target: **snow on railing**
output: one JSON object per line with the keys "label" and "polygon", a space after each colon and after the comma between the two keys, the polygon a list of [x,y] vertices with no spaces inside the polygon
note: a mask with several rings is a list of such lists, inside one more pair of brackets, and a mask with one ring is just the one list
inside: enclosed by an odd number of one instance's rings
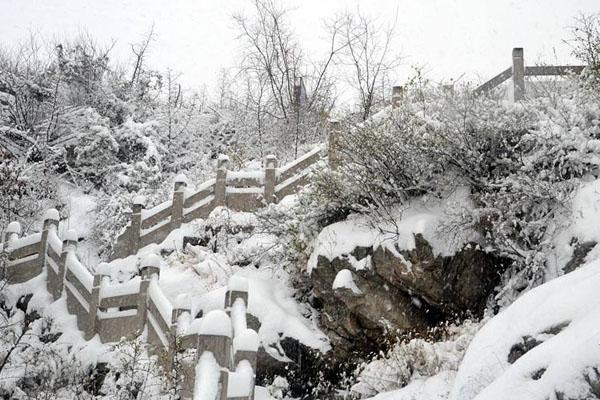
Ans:
{"label": "snow on railing", "polygon": [[68,252],[66,259],[66,266],[67,270],[73,274],[77,280],[88,292],[92,292],[94,278],[92,274],[81,264],[74,252]]}
{"label": "snow on railing", "polygon": [[171,319],[173,307],[168,299],[164,294],[158,285],[157,280],[152,279],[150,283],[148,292],[149,298],[153,302],[157,309],[165,324],[168,326],[171,324]]}
{"label": "snow on railing", "polygon": [[216,178],[208,180],[193,191],[187,190],[187,178],[180,174],[175,181],[172,199],[149,209],[144,209],[142,199],[134,201],[130,224],[123,234],[119,236],[111,259],[122,258],[135,253],[148,244],[161,242],[174,230],[180,227],[182,223],[189,222],[194,219],[207,217],[216,207],[224,206],[237,211],[255,211],[267,204],[280,200],[281,196],[293,193],[305,182],[308,169],[321,159],[324,146],[319,146],[298,159],[278,169],[276,156],[269,155],[265,159],[265,169],[251,171],[229,171],[227,168],[229,161],[227,157],[219,157],[216,172]]}
{"label": "snow on railing", "polygon": [[[77,237],[73,231],[66,232],[63,242],[57,234],[58,221],[53,219],[44,220],[44,231],[21,239],[15,236],[21,231],[13,225],[7,243],[17,242],[23,245],[8,253],[9,257],[27,246],[36,245],[34,253],[10,261],[22,265],[26,259],[32,262],[37,276],[45,269],[48,289],[55,300],[65,295],[68,312],[76,316],[78,328],[84,332],[84,338],[89,341],[97,334],[102,342],[116,342],[121,338],[139,334],[148,326],[148,342],[170,353],[177,351],[176,343],[186,349],[195,349],[201,360],[206,360],[210,355],[219,372],[214,378],[218,390],[226,391],[226,397],[249,397],[253,392],[259,339],[255,331],[247,328],[248,280],[235,276],[230,279],[223,309],[210,311],[204,317],[194,318],[199,310],[194,310],[192,299],[188,296],[179,296],[174,304],[166,297],[159,285],[161,258],[156,255],[147,256],[141,262],[140,275],[124,282],[111,283],[106,268],[99,266],[94,276],[79,259],[76,253]],[[196,376],[204,381],[206,375],[192,373],[181,389],[191,394],[200,382],[195,382]],[[179,343],[174,339],[178,335],[183,339]],[[196,372],[202,369],[198,366]]]}

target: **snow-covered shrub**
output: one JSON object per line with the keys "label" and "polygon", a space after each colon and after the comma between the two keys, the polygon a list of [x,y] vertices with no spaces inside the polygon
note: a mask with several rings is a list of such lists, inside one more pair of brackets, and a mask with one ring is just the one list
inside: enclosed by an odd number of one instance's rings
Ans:
{"label": "snow-covered shrub", "polygon": [[128,400],[145,399],[168,400],[178,398],[175,392],[171,392],[166,381],[167,375],[163,373],[155,358],[148,356],[144,340],[140,337],[130,340],[121,340],[112,351],[114,356],[110,361],[108,367],[109,371],[100,390],[100,399],[113,399]]}
{"label": "snow-covered shrub", "polygon": [[435,89],[410,93],[399,109],[381,113],[368,122],[349,130],[340,137],[341,162],[337,171],[320,173],[315,182],[316,195],[320,202],[335,204],[336,213],[345,210],[370,214],[390,222],[394,205],[405,204],[408,199],[420,194],[439,195],[440,191],[463,185],[470,186],[475,207],[469,210],[457,208],[454,228],[475,228],[482,233],[490,250],[514,261],[508,275],[511,279],[511,289],[504,293],[511,299],[517,291],[539,283],[543,275],[548,239],[554,234],[557,218],[568,203],[572,191],[586,175],[594,172],[599,164],[600,100],[595,90],[581,81],[573,80],[559,96],[529,99],[520,104],[508,103],[492,97],[474,97],[469,90],[459,91],[453,95],[441,93]]}
{"label": "snow-covered shrub", "polygon": [[43,170],[44,166],[40,163],[31,164],[27,165],[16,160],[7,158],[0,162],[0,235],[11,221],[21,222],[24,232],[28,231],[46,208],[56,205],[54,201],[56,186],[54,176]]}
{"label": "snow-covered shrub", "polygon": [[430,377],[445,371],[457,371],[460,363],[471,340],[482,324],[467,320],[460,325],[450,325],[445,328],[442,340],[436,341],[419,338],[399,342],[392,346],[387,352],[379,354],[372,360],[359,366],[357,373],[357,382],[352,388],[352,392],[362,396],[371,396],[379,393],[402,388],[415,379]]}

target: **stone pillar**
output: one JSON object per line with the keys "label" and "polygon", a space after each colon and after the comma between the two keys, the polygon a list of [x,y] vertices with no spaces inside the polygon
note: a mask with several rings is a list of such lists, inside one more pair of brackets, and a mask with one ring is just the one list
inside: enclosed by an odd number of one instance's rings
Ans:
{"label": "stone pillar", "polygon": [[174,189],[172,201],[171,216],[171,224],[174,229],[179,228],[181,226],[183,219],[183,206],[185,193],[185,189],[187,186],[187,179],[184,174],[181,174],[176,177],[174,185]]}
{"label": "stone pillar", "polygon": [[339,149],[339,141],[341,128],[339,121],[331,120],[328,125],[329,134],[328,155],[329,165],[332,170],[334,170],[338,168],[340,160]]}
{"label": "stone pillar", "polygon": [[217,162],[216,180],[215,184],[214,193],[214,203],[215,207],[222,206],[226,206],[227,166],[228,168],[229,158],[225,155],[219,155]]}
{"label": "stone pillar", "polygon": [[135,196],[132,206],[132,211],[129,230],[130,229],[129,241],[126,253],[127,255],[136,254],[140,247],[140,243],[141,227],[142,219],[141,212],[144,207],[145,203],[145,198],[142,196]]}
{"label": "stone pillar", "polygon": [[161,257],[155,254],[147,254],[141,261],[140,270],[140,274],[143,279],[151,280],[152,276],[156,274],[158,279],[160,275],[161,263]]}
{"label": "stone pillar", "polygon": [[395,109],[399,107],[403,99],[404,95],[404,87],[402,86],[393,86],[392,91],[392,109]]}
{"label": "stone pillar", "polygon": [[264,174],[264,199],[267,204],[275,202],[275,196],[276,174],[278,165],[278,161],[275,155],[267,155],[266,158]]}
{"label": "stone pillar", "polygon": [[140,335],[143,332],[147,317],[147,297],[148,289],[150,282],[150,278],[145,276],[141,278],[140,289],[138,294],[137,305],[137,316],[138,320],[137,323],[138,327],[137,329]]}
{"label": "stone pillar", "polygon": [[513,65],[512,69],[513,75],[513,85],[514,89],[513,94],[514,98],[514,102],[520,101],[524,99],[525,93],[525,84],[524,77],[525,73],[524,58],[524,52],[523,48],[513,48],[512,55],[512,59]]}
{"label": "stone pillar", "polygon": [[[9,223],[6,229],[3,240],[5,250],[9,243],[17,239],[21,233],[21,227],[19,223],[15,221]],[[2,268],[0,271],[0,279],[5,279],[9,278],[9,274],[7,269]]]}
{"label": "stone pillar", "polygon": [[21,233],[21,225],[16,221],[12,221],[14,222],[9,223],[6,229],[4,239],[4,243],[6,244],[13,240],[17,239]]}
{"label": "stone pillar", "polygon": [[59,212],[55,209],[48,209],[44,215],[43,227],[38,254],[39,268],[40,273],[45,266],[46,262],[47,245],[49,230],[58,230],[59,216]]}
{"label": "stone pillar", "polygon": [[219,383],[219,400],[227,400],[228,398],[227,387],[228,389],[228,383],[229,371],[224,368],[222,368],[220,372]]}
{"label": "stone pillar", "polygon": [[60,297],[64,288],[64,284],[66,269],[66,262],[67,256],[69,252],[75,252],[77,247],[77,235],[74,230],[68,230],[64,236],[62,247],[62,251],[60,256],[59,269],[60,289],[57,293],[58,297],[53,298],[56,300]]}
{"label": "stone pillar", "polygon": [[93,281],[93,286],[89,306],[88,317],[88,322],[86,326],[85,336],[85,340],[91,340],[97,332],[96,330],[97,314],[100,298],[100,288],[102,281],[103,275],[99,274],[95,274]]}

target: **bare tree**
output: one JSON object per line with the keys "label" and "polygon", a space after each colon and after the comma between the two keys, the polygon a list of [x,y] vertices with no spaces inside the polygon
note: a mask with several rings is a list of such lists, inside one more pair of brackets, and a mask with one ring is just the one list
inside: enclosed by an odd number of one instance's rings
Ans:
{"label": "bare tree", "polygon": [[142,41],[131,45],[131,49],[134,55],[135,60],[131,78],[130,81],[130,86],[134,86],[139,80],[143,70],[144,66],[145,59],[148,53],[150,45],[155,38],[154,27],[153,23]]}
{"label": "bare tree", "polygon": [[600,14],[580,14],[575,20],[575,24],[571,29],[571,40],[568,42],[572,45],[573,51],[573,55],[588,65],[593,69],[598,69],[600,66]]}
{"label": "bare tree", "polygon": [[[295,37],[294,32],[288,21],[289,10],[281,7],[273,0],[254,0],[254,16],[249,18],[239,14],[233,16],[245,46],[239,73],[247,77],[245,88],[249,94],[246,98],[249,102],[249,111],[255,116],[261,143],[267,126],[291,136],[294,143],[294,156],[297,156],[299,144],[307,132],[302,122],[306,115],[320,115],[322,119],[332,106],[332,88],[327,74],[337,49],[334,36],[329,52],[322,62],[310,62]],[[306,86],[304,101],[300,104],[298,95],[301,79]]]}
{"label": "bare tree", "polygon": [[359,99],[359,111],[362,120],[366,120],[372,113],[373,106],[380,102],[384,102],[386,93],[389,85],[390,75],[400,62],[400,57],[393,52],[392,43],[395,34],[396,20],[390,26],[382,27],[377,20],[365,15],[359,11],[355,14],[346,11],[336,19],[334,35],[339,36],[339,48],[344,51],[339,52],[338,62],[349,69],[348,84],[357,91]]}

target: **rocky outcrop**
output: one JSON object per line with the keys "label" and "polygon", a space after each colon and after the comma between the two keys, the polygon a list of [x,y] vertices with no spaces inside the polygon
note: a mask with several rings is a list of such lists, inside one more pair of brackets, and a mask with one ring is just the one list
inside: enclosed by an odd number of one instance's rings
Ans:
{"label": "rocky outcrop", "polygon": [[[354,351],[366,352],[377,349],[385,340],[385,334],[387,327],[394,332],[421,331],[450,316],[481,313],[487,298],[499,279],[499,273],[504,266],[501,260],[483,251],[474,243],[467,244],[453,256],[446,257],[434,255],[432,246],[418,233],[415,237],[415,247],[411,250],[399,250],[382,247],[357,247],[349,254],[344,254],[331,260],[319,254],[316,268],[312,269],[311,278],[317,307],[321,309],[321,327],[331,340],[336,358],[344,358]],[[344,269],[351,270],[353,280],[359,291],[344,288],[332,289],[337,273]],[[355,269],[356,261],[366,268]]]}

